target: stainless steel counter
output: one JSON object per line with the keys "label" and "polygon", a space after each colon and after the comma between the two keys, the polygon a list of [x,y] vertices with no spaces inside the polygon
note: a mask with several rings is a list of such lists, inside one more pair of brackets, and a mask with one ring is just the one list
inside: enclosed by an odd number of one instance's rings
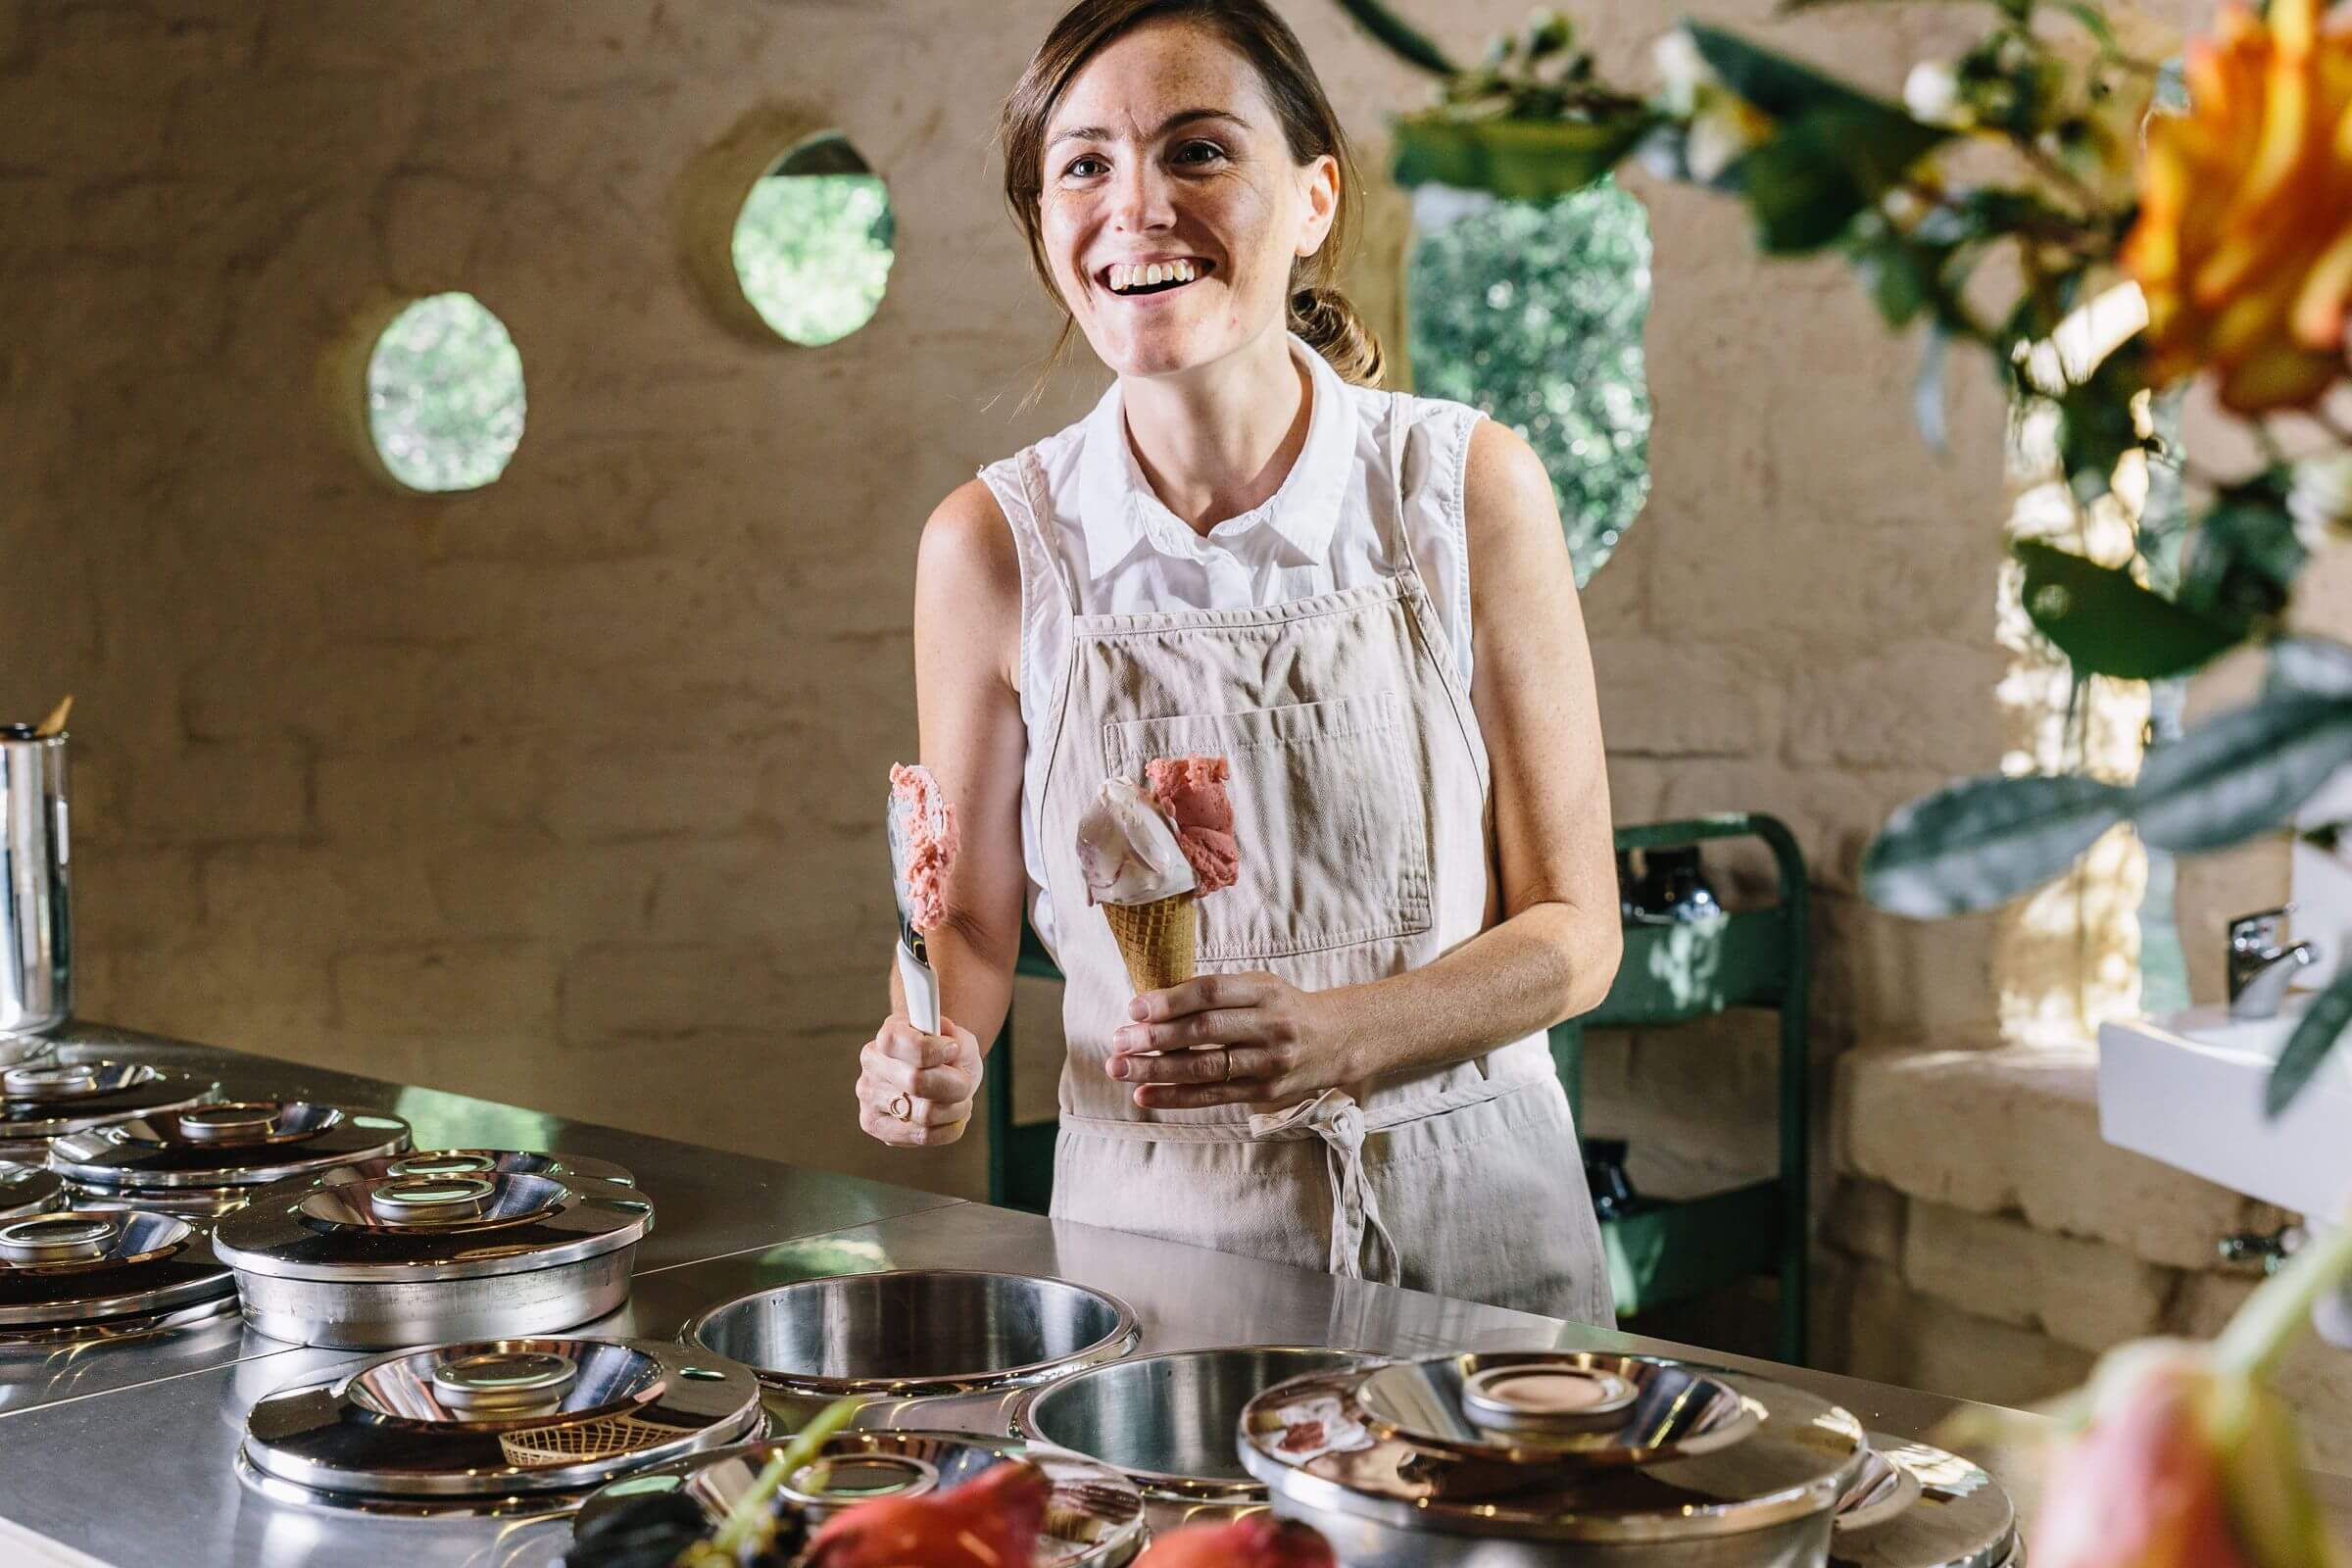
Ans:
{"label": "stainless steel counter", "polygon": [[[513,1107],[191,1046],[113,1038],[150,1057],[167,1054],[218,1073],[226,1088],[307,1093],[408,1115],[425,1145],[507,1144],[596,1155],[628,1165],[657,1205],[660,1223],[641,1255],[631,1303],[599,1330],[669,1337],[692,1312],[751,1290],[811,1276],[906,1266],[981,1267],[1055,1276],[1104,1290],[1128,1301],[1145,1327],[1141,1352],[1225,1344],[1324,1344],[1395,1352],[1560,1346],[1659,1351],[1749,1367],[1832,1396],[1876,1429],[1922,1438],[1965,1402],[1234,1257],[548,1117]],[[233,1464],[245,1413],[258,1397],[293,1383],[321,1380],[365,1357],[287,1347],[239,1331],[211,1337],[80,1352],[13,1385],[0,1362],[0,1559],[14,1563],[41,1538],[120,1568],[149,1565],[549,1564],[569,1535],[562,1521],[411,1520],[291,1507],[267,1500],[239,1484]],[[1004,1432],[1009,1400],[989,1396],[868,1409],[866,1422]],[[2017,1493],[2026,1474],[1994,1454],[1991,1468]]]}

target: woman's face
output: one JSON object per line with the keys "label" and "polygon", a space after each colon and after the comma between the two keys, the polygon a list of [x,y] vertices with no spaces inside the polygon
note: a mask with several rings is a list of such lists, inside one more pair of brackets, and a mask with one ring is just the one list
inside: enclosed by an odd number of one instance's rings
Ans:
{"label": "woman's face", "polygon": [[[1121,375],[1168,375],[1213,362],[1285,320],[1293,261],[1319,248],[1337,212],[1337,161],[1325,155],[1302,167],[1293,163],[1275,112],[1253,68],[1220,38],[1195,25],[1166,21],[1135,29],[1102,50],[1065,89],[1047,127],[1041,217],[1044,246],[1063,300],[1099,357]],[[1135,265],[1183,263],[1193,278],[1152,287]]]}

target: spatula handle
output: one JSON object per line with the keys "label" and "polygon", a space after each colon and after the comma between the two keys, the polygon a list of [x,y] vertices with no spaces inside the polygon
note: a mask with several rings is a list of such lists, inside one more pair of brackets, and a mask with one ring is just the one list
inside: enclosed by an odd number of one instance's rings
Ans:
{"label": "spatula handle", "polygon": [[938,978],[935,971],[912,952],[902,938],[896,945],[898,969],[905,995],[909,1022],[919,1031],[926,1034],[938,1034],[941,1022],[941,1002]]}

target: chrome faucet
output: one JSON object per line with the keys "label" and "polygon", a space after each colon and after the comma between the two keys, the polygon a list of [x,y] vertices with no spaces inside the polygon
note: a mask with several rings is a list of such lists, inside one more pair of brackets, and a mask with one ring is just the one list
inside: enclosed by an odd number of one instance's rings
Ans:
{"label": "chrome faucet", "polygon": [[2281,947],[2287,915],[2293,912],[2294,905],[2234,918],[2229,925],[2228,980],[2230,1016],[2240,1019],[2275,1018],[2289,983],[2298,971],[2318,960],[2318,950],[2308,940]]}

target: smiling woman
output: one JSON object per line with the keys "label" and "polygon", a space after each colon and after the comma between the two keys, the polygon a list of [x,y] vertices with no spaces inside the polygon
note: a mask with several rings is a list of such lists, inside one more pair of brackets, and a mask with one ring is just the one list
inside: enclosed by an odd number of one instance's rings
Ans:
{"label": "smiling woman", "polygon": [[[1296,36],[1264,0],[1083,0],[1053,27],[1004,111],[1006,196],[1041,279],[1086,345],[1116,376],[1091,416],[984,469],[933,512],[918,556],[914,632],[923,756],[962,824],[960,854],[942,878],[946,920],[924,933],[943,1001],[935,1029],[897,1007],[860,1054],[859,1124],[879,1141],[914,1148],[959,1137],[1006,1005],[1025,915],[1067,979],[1053,1213],[1060,1218],[1594,1322],[1610,1321],[1608,1275],[1545,1030],[1605,993],[1621,946],[1594,694],[1570,564],[1548,480],[1526,442],[1465,404],[1381,390],[1381,349],[1334,286],[1356,195],[1346,139]],[[1156,843],[1152,889],[1111,914],[1112,863]]]}

